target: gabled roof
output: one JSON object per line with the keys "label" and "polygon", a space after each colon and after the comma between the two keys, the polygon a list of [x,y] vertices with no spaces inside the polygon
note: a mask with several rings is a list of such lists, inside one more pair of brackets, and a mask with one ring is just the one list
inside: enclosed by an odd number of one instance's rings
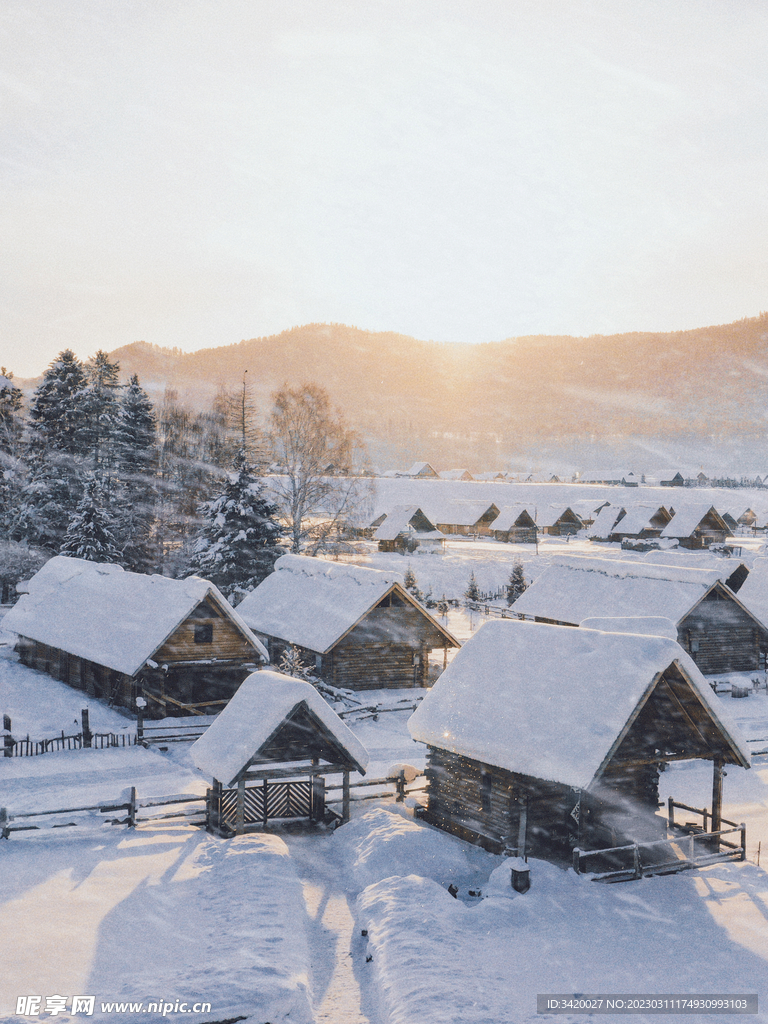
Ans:
{"label": "gabled roof", "polygon": [[485,623],[462,648],[407,723],[414,739],[502,769],[583,789],[591,785],[657,683],[659,674],[675,665],[690,687],[701,712],[718,736],[718,745],[729,761],[749,768],[750,757],[745,740],[689,656],[673,641],[663,637],[612,633],[499,619]]}
{"label": "gabled roof", "polygon": [[407,476],[413,477],[418,476],[437,477],[438,475],[432,466],[427,462],[415,462],[407,472]]}
{"label": "gabled roof", "polygon": [[429,535],[434,534],[434,539],[438,539],[443,536],[417,505],[400,505],[392,508],[381,525],[377,528],[372,537],[376,540],[395,540],[401,533],[410,531],[422,535]]}
{"label": "gabled roof", "polygon": [[561,556],[553,559],[552,563],[512,605],[514,613],[576,624],[589,617],[620,616],[663,616],[678,624],[716,585],[733,598],[721,583],[721,573],[716,570],[693,569],[618,559]]}
{"label": "gabled roof", "polygon": [[549,505],[538,509],[536,521],[539,528],[547,528],[553,526],[560,520],[564,518],[568,520],[569,516],[581,523],[580,519],[570,506],[564,505]]}
{"label": "gabled roof", "polygon": [[7,614],[3,623],[5,629],[131,676],[135,675],[203,600],[211,600],[223,615],[230,619],[255,649],[254,654],[267,662],[267,651],[214,585],[198,577],[179,580],[124,571],[120,566],[55,555],[29,582],[28,591]]}
{"label": "gabled roof", "polygon": [[591,538],[607,540],[618,520],[626,511],[622,506],[605,505],[598,513],[593,523],[587,530],[587,536]]}
{"label": "gabled roof", "polygon": [[440,479],[449,480],[472,480],[473,476],[465,469],[454,469],[450,470],[443,470],[438,473]]}
{"label": "gabled roof", "polygon": [[272,636],[323,655],[330,650],[374,607],[393,589],[400,598],[417,609],[454,646],[459,646],[458,642],[404,590],[401,574],[328,561],[307,556],[289,554],[277,559],[274,570],[238,607],[238,611],[250,628],[263,635]]}
{"label": "gabled roof", "polygon": [[757,557],[754,562],[751,571],[739,590],[739,599],[760,621],[768,623],[768,557]]}
{"label": "gabled roof", "polygon": [[683,507],[679,509],[661,533],[663,538],[683,538],[690,537],[700,525],[703,519],[710,515],[714,518],[718,525],[729,536],[731,532],[720,516],[712,505],[698,504]]}
{"label": "gabled roof", "polygon": [[651,519],[661,510],[661,506],[653,504],[637,504],[627,507],[625,516],[615,524],[611,532],[631,537],[638,537],[643,530],[652,528]]}
{"label": "gabled roof", "polygon": [[368,753],[362,744],[311,684],[273,671],[263,670],[252,674],[245,679],[229,702],[206,731],[190,748],[191,759],[197,768],[228,786],[233,782],[244,767],[254,758],[280,727],[302,704],[353,768],[364,775],[368,762]]}
{"label": "gabled roof", "polygon": [[429,516],[434,522],[448,525],[463,526],[473,526],[484,516],[494,509],[497,517],[499,512],[498,506],[488,500],[467,500],[457,499],[444,504],[437,513]]}
{"label": "gabled roof", "polygon": [[491,524],[491,529],[495,531],[507,532],[513,527],[522,519],[522,525],[529,528],[534,528],[536,524],[531,510],[523,503],[507,505],[502,506],[498,516]]}

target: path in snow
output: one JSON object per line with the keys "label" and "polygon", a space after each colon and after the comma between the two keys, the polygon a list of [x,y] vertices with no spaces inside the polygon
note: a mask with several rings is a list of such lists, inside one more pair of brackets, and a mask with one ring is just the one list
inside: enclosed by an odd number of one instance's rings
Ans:
{"label": "path in snow", "polygon": [[375,976],[371,963],[366,963],[367,941],[354,917],[354,895],[350,896],[345,892],[337,861],[331,859],[329,847],[330,836],[285,835],[293,865],[302,882],[309,921],[308,934],[311,963],[311,983],[316,1024],[387,1024],[387,1018],[381,1010]]}

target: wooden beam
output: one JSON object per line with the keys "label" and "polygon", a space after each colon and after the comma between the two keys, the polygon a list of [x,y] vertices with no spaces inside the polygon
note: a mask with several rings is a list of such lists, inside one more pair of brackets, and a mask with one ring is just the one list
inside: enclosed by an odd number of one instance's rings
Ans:
{"label": "wooden beam", "polygon": [[711,829],[714,833],[720,830],[722,821],[722,807],[723,765],[724,763],[722,758],[716,758],[714,762],[713,771],[712,812],[712,820]]}

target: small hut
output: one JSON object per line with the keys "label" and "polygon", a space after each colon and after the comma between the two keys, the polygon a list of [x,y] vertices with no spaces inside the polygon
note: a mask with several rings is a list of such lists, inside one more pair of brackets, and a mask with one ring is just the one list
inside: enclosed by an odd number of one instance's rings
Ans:
{"label": "small hut", "polygon": [[609,540],[618,542],[628,539],[635,540],[653,538],[657,538],[672,518],[670,511],[664,506],[644,504],[637,504],[626,507],[626,513],[614,525],[609,535]]}
{"label": "small hut", "polygon": [[732,536],[732,532],[714,507],[706,504],[697,504],[679,509],[659,535],[665,539],[676,539],[681,547],[696,549],[708,547],[713,543],[723,543],[727,537]]}
{"label": "small hut", "polygon": [[410,719],[409,729],[414,739],[428,744],[428,804],[424,818],[433,825],[493,851],[570,861],[572,849],[602,849],[666,839],[666,820],[659,816],[658,774],[670,761],[700,759],[713,761],[712,832],[718,831],[722,818],[723,764],[751,767],[746,743],[690,657],[670,638],[494,620],[483,625],[461,650]]}
{"label": "small hut", "polygon": [[502,506],[498,516],[491,525],[492,536],[497,540],[512,543],[524,543],[535,544],[537,540],[537,524],[526,505],[518,504]]}
{"label": "small hut", "polygon": [[428,661],[431,650],[458,647],[460,643],[405,590],[400,574],[343,564],[307,556],[285,555],[276,561],[274,570],[238,607],[238,612],[253,631],[265,641],[274,664],[290,646],[297,647],[307,666],[330,685],[358,690],[391,687],[419,687],[428,685]]}
{"label": "small hut", "polygon": [[500,510],[496,504],[482,500],[469,500],[457,499],[449,502],[431,516],[438,529],[445,534],[472,536],[490,536],[492,529],[492,524],[498,517]]}
{"label": "small hut", "polygon": [[537,525],[541,533],[553,536],[565,536],[574,535],[583,528],[583,523],[579,516],[568,506],[561,506],[549,505],[539,510],[536,519]]}
{"label": "small hut", "polygon": [[4,628],[19,635],[17,647],[22,664],[45,672],[78,689],[132,709],[141,693],[150,699],[149,714],[216,711],[226,703],[249,672],[268,659],[267,651],[214,585],[198,577],[179,580],[124,571],[121,566],[56,555],[27,583],[27,591],[4,618]]}
{"label": "small hut", "polygon": [[343,776],[341,821],[349,820],[349,779],[351,771],[364,775],[369,758],[365,748],[311,684],[266,669],[248,676],[228,705],[190,749],[194,765],[214,780],[208,793],[207,814],[209,829],[225,836],[267,828],[271,822],[305,818],[315,823],[326,819],[325,778],[336,774]]}
{"label": "small hut", "polygon": [[405,476],[416,479],[438,479],[438,472],[427,462],[416,462],[406,471]]}
{"label": "small hut", "polygon": [[435,550],[444,548],[445,537],[435,526],[418,506],[411,505],[393,507],[390,512],[380,518],[380,522],[373,534],[373,539],[377,541],[379,551],[388,553],[393,552],[404,554],[412,552],[419,548],[426,550]]}
{"label": "small hut", "polygon": [[739,568],[724,558],[720,569],[703,569],[617,559],[559,556],[513,604],[512,611],[520,617],[556,624],[578,626],[585,618],[613,616],[665,616],[676,624],[679,642],[705,674],[755,670],[764,667],[768,642],[768,628],[723,582]]}

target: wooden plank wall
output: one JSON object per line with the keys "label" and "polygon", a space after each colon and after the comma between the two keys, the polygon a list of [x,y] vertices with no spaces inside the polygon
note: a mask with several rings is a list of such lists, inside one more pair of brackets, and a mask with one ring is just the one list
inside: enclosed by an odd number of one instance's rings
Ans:
{"label": "wooden plank wall", "polygon": [[[758,670],[764,663],[764,655],[768,645],[768,638],[749,615],[734,601],[713,592],[692,611],[678,626],[678,640],[704,674]],[[694,641],[698,641],[698,650],[694,650]]]}
{"label": "wooden plank wall", "polygon": [[[178,661],[208,660],[213,658],[224,660],[252,660],[259,657],[256,650],[230,620],[222,617],[207,619],[186,619],[152,658],[160,664]],[[195,626],[210,624],[212,628],[212,643],[195,643]]]}

